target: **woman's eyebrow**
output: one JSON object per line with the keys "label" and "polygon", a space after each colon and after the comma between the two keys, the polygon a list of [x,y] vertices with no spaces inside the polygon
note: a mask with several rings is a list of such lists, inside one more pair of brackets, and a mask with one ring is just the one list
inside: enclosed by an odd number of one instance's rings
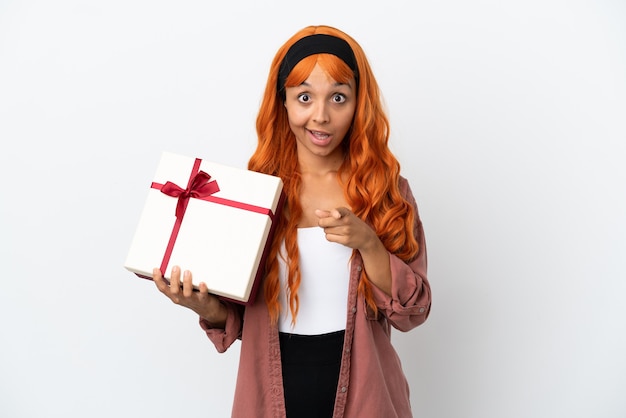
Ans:
{"label": "woman's eyebrow", "polygon": [[[349,83],[335,82],[332,86],[334,87],[347,86],[351,88],[352,88]],[[302,86],[311,87],[311,83],[310,85],[306,80],[299,85]]]}

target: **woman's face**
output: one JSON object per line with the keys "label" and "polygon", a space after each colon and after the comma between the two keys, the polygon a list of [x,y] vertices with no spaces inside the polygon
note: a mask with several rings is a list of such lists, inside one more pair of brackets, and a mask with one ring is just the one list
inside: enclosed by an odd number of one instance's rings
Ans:
{"label": "woman's face", "polygon": [[343,159],[341,144],[351,125],[356,107],[356,93],[353,79],[348,84],[338,83],[327,75],[325,71],[317,64],[307,79],[299,86],[286,88],[285,106],[288,114],[289,125],[297,140],[298,156],[301,162],[332,158]]}

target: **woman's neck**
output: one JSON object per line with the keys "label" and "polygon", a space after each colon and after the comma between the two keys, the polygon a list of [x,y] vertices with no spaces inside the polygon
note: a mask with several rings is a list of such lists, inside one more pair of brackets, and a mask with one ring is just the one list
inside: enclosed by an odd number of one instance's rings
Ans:
{"label": "woman's neck", "polygon": [[335,153],[328,156],[316,156],[308,154],[307,156],[298,155],[298,162],[299,170],[302,175],[308,175],[316,177],[329,175],[337,172],[343,163],[344,159],[343,153]]}

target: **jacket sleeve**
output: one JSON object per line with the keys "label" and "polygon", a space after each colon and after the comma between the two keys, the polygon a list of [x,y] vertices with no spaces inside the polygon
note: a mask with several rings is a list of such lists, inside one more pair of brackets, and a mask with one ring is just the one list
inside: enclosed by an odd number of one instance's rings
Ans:
{"label": "jacket sleeve", "polygon": [[224,302],[228,312],[226,323],[224,328],[215,328],[207,321],[200,317],[199,322],[202,329],[206,332],[207,336],[215,346],[215,347],[219,353],[225,352],[236,340],[241,338],[241,336],[243,325],[243,320],[244,306],[229,302]]}
{"label": "jacket sleeve", "polygon": [[420,219],[416,202],[406,179],[401,178],[400,189],[404,197],[414,208],[415,212],[414,233],[419,246],[418,252],[414,259],[407,263],[393,254],[389,254],[392,280],[391,297],[375,286],[371,286],[374,299],[380,314],[384,315],[390,324],[395,328],[401,331],[408,331],[422,324],[427,318],[430,312],[431,302],[431,291],[427,276],[427,256],[425,238],[422,223]]}

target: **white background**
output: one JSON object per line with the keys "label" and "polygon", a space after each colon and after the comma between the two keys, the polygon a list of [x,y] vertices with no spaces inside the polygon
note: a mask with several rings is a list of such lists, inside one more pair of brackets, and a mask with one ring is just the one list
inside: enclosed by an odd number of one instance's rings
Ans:
{"label": "white background", "polygon": [[432,315],[424,326],[393,337],[410,381],[415,416],[429,418],[623,418],[626,414],[626,149],[626,4],[622,1],[493,0],[395,1],[150,1],[144,0],[72,1],[0,0],[0,233],[2,281],[0,288],[0,416],[8,418],[57,417],[229,417],[239,352],[238,346],[219,356],[197,325],[197,317],[157,294],[151,282],[136,278],[121,267],[160,154],[163,149],[244,168],[255,145],[254,120],[271,60],[278,47],[295,31],[309,24],[331,24],[353,35],[365,49],[380,83],[392,122],[392,144],[419,202],[428,242],[429,272],[434,297]]}

